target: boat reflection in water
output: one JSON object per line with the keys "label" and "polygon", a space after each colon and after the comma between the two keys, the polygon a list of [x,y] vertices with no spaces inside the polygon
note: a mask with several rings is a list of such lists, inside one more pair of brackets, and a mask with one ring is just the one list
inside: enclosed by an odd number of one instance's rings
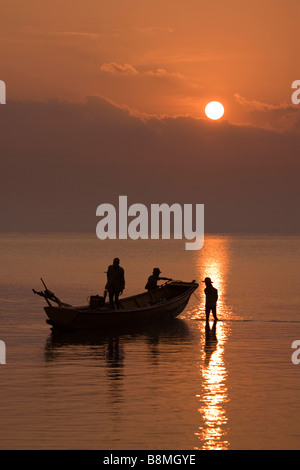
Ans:
{"label": "boat reflection in water", "polygon": [[141,340],[148,345],[148,354],[153,360],[153,364],[157,363],[159,353],[158,348],[158,344],[180,344],[190,337],[190,332],[187,323],[183,320],[176,318],[154,323],[147,325],[144,324],[137,326],[130,325],[117,328],[100,330],[70,330],[66,331],[53,329],[51,334],[47,340],[45,347],[45,359],[47,363],[54,361],[64,363],[66,358],[70,361],[86,360],[90,362],[100,360],[102,367],[104,359],[108,368],[120,368],[124,367],[125,352],[125,347],[131,343]]}
{"label": "boat reflection in water", "polygon": [[[159,374],[159,369],[166,367],[166,360],[171,361],[174,354],[169,355],[168,351],[173,348],[178,352],[188,348],[190,341],[190,331],[186,322],[177,318],[162,322],[136,327],[131,325],[117,329],[93,330],[75,330],[65,331],[53,330],[46,342],[44,354],[46,367],[53,368],[56,377],[59,370],[61,375],[66,373],[73,386],[74,392],[73,401],[82,407],[83,396],[90,396],[90,400],[85,406],[89,426],[97,428],[95,433],[110,442],[110,446],[128,445],[126,439],[137,439],[143,431],[135,431],[135,422],[143,413],[146,417],[149,407],[153,407],[153,418],[148,417],[146,426],[154,425],[155,413],[155,407],[164,408],[168,398],[159,392],[160,387],[164,381],[157,381]],[[64,386],[54,381],[52,386],[56,392],[59,386],[59,394],[64,393]],[[70,369],[77,371],[74,377],[68,376]],[[121,439],[121,443],[114,444],[113,439]],[[173,372],[172,368],[166,375],[170,377]],[[144,397],[148,393],[151,400]],[[136,418],[131,420],[132,413]],[[128,430],[124,436],[124,428]]]}
{"label": "boat reflection in water", "polygon": [[[229,400],[226,382],[228,374],[224,358],[225,346],[231,331],[230,322],[200,322],[199,323],[200,351],[200,357],[198,362],[199,372],[202,379],[198,397],[200,406],[198,410],[202,421],[195,435],[199,440],[199,445],[194,449],[209,450],[225,450],[229,448],[228,433],[228,420],[226,412],[226,404]],[[228,239],[221,237],[213,236],[207,238],[205,246],[199,253],[198,265],[199,276],[210,277],[219,292],[217,315],[220,320],[232,318],[232,309],[226,303],[226,298],[228,263]],[[200,306],[197,317],[203,319],[204,306],[204,299]]]}

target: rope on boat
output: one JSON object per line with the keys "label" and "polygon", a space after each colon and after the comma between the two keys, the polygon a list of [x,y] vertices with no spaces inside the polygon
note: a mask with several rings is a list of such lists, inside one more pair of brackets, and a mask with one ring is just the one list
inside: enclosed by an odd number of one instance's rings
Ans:
{"label": "rope on boat", "polygon": [[194,291],[193,294],[197,299],[200,303],[201,301],[201,300],[195,293]]}

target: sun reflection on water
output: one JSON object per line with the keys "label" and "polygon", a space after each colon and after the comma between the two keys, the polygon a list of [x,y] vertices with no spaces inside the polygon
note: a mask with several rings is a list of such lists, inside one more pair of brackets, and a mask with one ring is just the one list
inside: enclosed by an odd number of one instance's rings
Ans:
{"label": "sun reflection on water", "polygon": [[[200,354],[198,365],[201,378],[201,388],[197,397],[200,405],[198,411],[201,417],[201,424],[195,434],[199,441],[196,450],[225,450],[229,448],[228,433],[228,419],[226,411],[226,404],[229,400],[228,389],[226,383],[228,373],[226,367],[224,356],[225,346],[230,334],[230,323],[222,322],[199,322]],[[226,305],[226,292],[228,265],[228,247],[226,238],[220,237],[209,237],[206,241],[205,247],[200,251],[198,262],[199,278],[211,277],[213,284],[219,291],[219,299],[217,309],[217,315],[220,320],[229,318],[233,315],[230,306]],[[194,317],[203,319],[205,301],[203,298]]]}
{"label": "sun reflection on water", "polygon": [[228,395],[228,390],[226,385],[227,371],[224,360],[224,347],[228,337],[228,324],[214,323],[205,326],[201,325],[201,330],[206,329],[200,333],[205,334],[205,342],[199,362],[199,372],[202,377],[201,390],[198,396],[200,406],[198,410],[202,419],[202,425],[200,426],[196,435],[201,442],[201,446],[196,447],[196,449],[209,450],[226,449],[230,446],[227,439],[228,419],[226,413],[226,404],[229,400]]}

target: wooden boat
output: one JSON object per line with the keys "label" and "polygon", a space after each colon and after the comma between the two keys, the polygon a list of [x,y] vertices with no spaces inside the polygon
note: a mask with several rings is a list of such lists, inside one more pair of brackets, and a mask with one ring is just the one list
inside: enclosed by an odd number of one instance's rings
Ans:
{"label": "wooden boat", "polygon": [[[131,323],[147,322],[151,322],[155,320],[163,320],[177,316],[183,311],[187,304],[191,295],[199,286],[197,282],[168,281],[160,287],[150,292],[145,292],[141,294],[121,299],[120,300],[120,309],[111,309],[108,302],[103,302],[103,305],[96,308],[91,305],[76,307],[61,302],[56,296],[46,289],[43,293],[34,292],[44,297],[48,304],[44,309],[48,317],[47,323],[55,327],[75,329],[117,327]],[[59,304],[55,306],[51,304],[50,299]]]}

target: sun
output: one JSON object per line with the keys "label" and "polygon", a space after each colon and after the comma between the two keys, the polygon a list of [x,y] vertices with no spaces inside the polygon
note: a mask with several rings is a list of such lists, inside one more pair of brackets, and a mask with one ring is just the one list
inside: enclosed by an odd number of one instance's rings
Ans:
{"label": "sun", "polygon": [[224,114],[224,107],[221,103],[216,101],[211,101],[213,102],[208,103],[205,108],[205,113],[208,118],[213,120],[217,120],[221,118]]}

